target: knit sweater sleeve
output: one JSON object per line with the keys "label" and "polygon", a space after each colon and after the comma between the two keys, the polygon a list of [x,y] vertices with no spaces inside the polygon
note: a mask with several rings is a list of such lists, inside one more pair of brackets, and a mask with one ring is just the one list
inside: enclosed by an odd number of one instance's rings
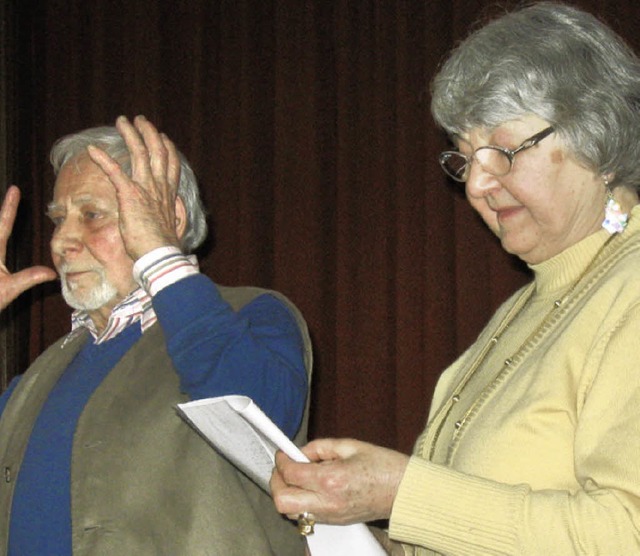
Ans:
{"label": "knit sweater sleeve", "polygon": [[594,346],[588,357],[577,399],[578,411],[574,443],[575,473],[580,488],[574,490],[533,490],[526,484],[510,485],[464,474],[414,456],[407,469],[394,504],[390,525],[391,537],[406,543],[428,548],[443,554],[469,555],[486,554],[540,555],[545,554],[640,554],[640,466],[637,461],[640,450],[640,382],[638,378],[638,331],[640,327],[640,307],[633,307]]}
{"label": "knit sweater sleeve", "polygon": [[307,375],[305,370],[302,338],[294,317],[286,306],[272,295],[261,295],[236,312],[221,297],[214,283],[203,274],[195,274],[164,288],[153,297],[153,307],[165,334],[168,351],[179,375],[182,390],[192,399],[197,399],[232,394],[242,394],[252,398],[288,436],[294,437],[302,418],[307,394]]}

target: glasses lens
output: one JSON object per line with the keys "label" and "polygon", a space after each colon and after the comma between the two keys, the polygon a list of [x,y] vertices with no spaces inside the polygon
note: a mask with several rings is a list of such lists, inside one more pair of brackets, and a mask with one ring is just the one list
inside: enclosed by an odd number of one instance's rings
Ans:
{"label": "glasses lens", "polygon": [[497,147],[487,146],[476,149],[475,157],[478,162],[484,171],[495,176],[503,176],[509,173],[511,169],[511,160],[507,153]]}
{"label": "glasses lens", "polygon": [[458,181],[464,181],[466,177],[468,162],[467,158],[463,155],[454,151],[447,151],[440,155],[439,161],[443,169],[449,176]]}

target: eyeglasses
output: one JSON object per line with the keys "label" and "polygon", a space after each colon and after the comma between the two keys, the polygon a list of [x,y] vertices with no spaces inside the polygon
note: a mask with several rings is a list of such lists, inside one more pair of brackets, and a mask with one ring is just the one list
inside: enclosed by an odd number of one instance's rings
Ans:
{"label": "eyeglasses", "polygon": [[552,125],[527,139],[513,151],[504,147],[490,145],[479,147],[470,156],[456,151],[444,151],[439,157],[439,163],[447,175],[459,182],[466,182],[469,175],[471,164],[475,160],[485,172],[498,177],[508,174],[513,166],[515,155],[534,146],[555,131]]}

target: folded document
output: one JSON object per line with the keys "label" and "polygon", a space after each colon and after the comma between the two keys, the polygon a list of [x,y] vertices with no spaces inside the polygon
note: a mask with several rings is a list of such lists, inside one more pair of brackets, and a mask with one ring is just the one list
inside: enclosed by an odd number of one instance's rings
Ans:
{"label": "folded document", "polygon": [[[303,462],[310,461],[299,449],[262,411],[249,397],[231,395],[214,398],[202,399],[177,405],[180,413],[196,430],[232,463],[267,492],[269,492],[269,482],[275,463],[275,452],[279,449],[296,461]],[[316,524],[312,535],[306,537],[310,553],[314,556],[384,556],[386,552],[364,524],[358,524],[343,526]]]}

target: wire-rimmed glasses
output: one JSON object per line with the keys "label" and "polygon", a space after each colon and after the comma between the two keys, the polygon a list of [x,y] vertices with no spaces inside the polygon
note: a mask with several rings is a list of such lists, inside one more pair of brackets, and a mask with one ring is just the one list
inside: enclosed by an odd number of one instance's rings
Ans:
{"label": "wire-rimmed glasses", "polygon": [[446,151],[440,154],[439,162],[446,174],[456,181],[463,183],[467,181],[471,165],[474,160],[478,163],[485,172],[498,177],[508,174],[513,166],[515,155],[534,146],[555,131],[553,126],[549,126],[524,141],[514,150],[499,146],[489,145],[479,147],[470,155],[466,155],[458,151]]}

